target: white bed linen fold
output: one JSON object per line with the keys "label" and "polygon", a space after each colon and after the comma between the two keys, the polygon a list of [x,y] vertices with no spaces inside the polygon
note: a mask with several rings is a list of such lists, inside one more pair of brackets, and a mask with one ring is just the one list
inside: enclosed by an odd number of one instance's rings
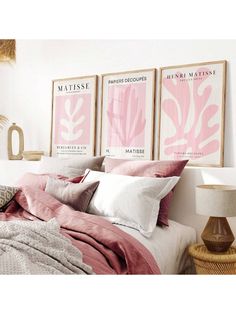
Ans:
{"label": "white bed linen fold", "polygon": [[169,220],[169,227],[162,228],[157,226],[154,231],[151,237],[149,238],[144,237],[141,233],[134,229],[120,225],[116,225],[121,229],[131,235],[142,243],[153,255],[159,267],[162,274],[172,274],[187,273],[191,272],[192,263],[190,258],[187,252],[187,247],[191,244],[196,243],[196,231],[192,227],[186,226],[174,221]]}

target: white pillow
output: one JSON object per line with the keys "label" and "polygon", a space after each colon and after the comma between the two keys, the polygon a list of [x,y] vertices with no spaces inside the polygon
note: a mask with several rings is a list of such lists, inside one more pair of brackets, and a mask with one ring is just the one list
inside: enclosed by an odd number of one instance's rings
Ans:
{"label": "white pillow", "polygon": [[89,213],[108,217],[111,222],[127,226],[139,230],[145,237],[150,237],[155,228],[159,211],[160,204],[160,200],[171,191],[178,181],[179,177],[156,178],[127,176],[87,170],[83,182],[101,181],[89,204],[87,211]]}
{"label": "white pillow", "polygon": [[42,156],[42,158],[39,165],[39,173],[53,173],[62,175],[68,177],[74,177],[79,176],[83,174],[87,168],[94,170],[100,171],[104,158],[104,156],[92,157],[86,157],[76,156],[68,158],[64,158],[50,157]]}

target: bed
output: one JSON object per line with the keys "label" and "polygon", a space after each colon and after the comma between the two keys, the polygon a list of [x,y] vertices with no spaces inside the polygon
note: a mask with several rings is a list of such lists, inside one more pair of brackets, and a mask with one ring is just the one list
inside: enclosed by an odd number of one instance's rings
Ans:
{"label": "bed", "polygon": [[[95,164],[83,161],[83,167],[68,167],[62,166],[63,171],[58,171],[58,166],[52,170],[52,159],[46,170],[42,168],[39,172],[44,174],[27,174],[7,193],[10,199],[2,208],[0,215],[0,274],[173,274],[192,273],[192,264],[187,252],[187,247],[196,241],[196,233],[194,229],[176,222],[160,215],[160,208],[156,206],[158,197],[158,203],[172,191],[177,182],[176,176],[169,175],[147,179],[146,175],[122,174],[101,172],[97,167],[104,160],[97,158]],[[156,217],[161,218],[167,225],[160,225]],[[74,203],[70,203],[72,194]],[[84,195],[89,196],[89,202]],[[83,170],[88,167],[87,172]]]}
{"label": "bed", "polygon": [[155,259],[160,269],[161,274],[190,274],[194,272],[192,261],[187,251],[188,246],[196,242],[196,232],[193,228],[179,223],[169,219],[169,227],[164,229],[157,226],[155,229],[152,237],[148,239],[144,237],[136,230],[127,227],[121,226],[117,226],[134,237],[138,240],[151,252]]}

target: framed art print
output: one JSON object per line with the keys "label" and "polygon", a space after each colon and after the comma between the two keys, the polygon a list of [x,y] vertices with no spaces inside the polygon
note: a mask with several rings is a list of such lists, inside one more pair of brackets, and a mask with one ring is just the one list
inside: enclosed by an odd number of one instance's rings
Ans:
{"label": "framed art print", "polygon": [[209,62],[161,68],[160,71],[160,85],[159,140],[159,160],[173,160],[189,159],[189,165],[202,166],[223,166],[224,130],[224,113],[226,86],[226,61],[218,61],[214,62]]}
{"label": "framed art print", "polygon": [[51,141],[51,155],[61,157],[70,155],[93,156],[95,152],[95,137],[96,115],[96,104],[97,82],[97,76],[90,76],[86,77],[81,77],[55,80],[53,81],[52,112]]}
{"label": "framed art print", "polygon": [[106,74],[102,75],[102,112],[101,135],[101,155],[123,158],[134,159],[152,159],[153,155],[154,111],[155,87],[155,69],[142,70],[126,72]]}

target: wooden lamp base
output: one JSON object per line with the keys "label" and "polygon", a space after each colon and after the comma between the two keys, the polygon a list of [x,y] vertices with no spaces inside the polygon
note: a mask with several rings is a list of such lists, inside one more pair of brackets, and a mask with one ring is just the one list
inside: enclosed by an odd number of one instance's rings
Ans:
{"label": "wooden lamp base", "polygon": [[214,252],[223,252],[227,251],[233,242],[234,240],[234,236],[227,220],[225,217],[210,217],[201,235],[203,241],[208,250]]}

